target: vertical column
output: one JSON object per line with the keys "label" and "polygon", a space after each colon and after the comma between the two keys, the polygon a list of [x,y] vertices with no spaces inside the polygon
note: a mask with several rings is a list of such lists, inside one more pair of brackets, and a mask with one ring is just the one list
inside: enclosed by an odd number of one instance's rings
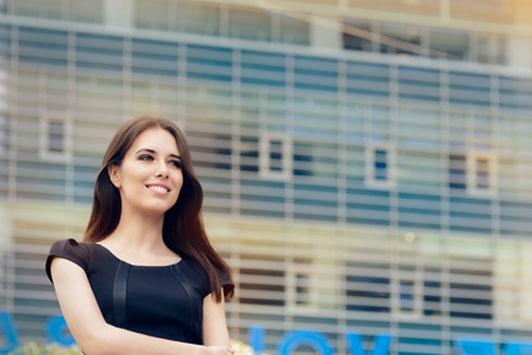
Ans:
{"label": "vertical column", "polygon": [[528,69],[532,67],[532,38],[526,36],[514,35],[509,36],[507,44],[506,57],[507,62],[508,66],[518,69]]}
{"label": "vertical column", "polygon": [[[517,305],[511,301],[508,303],[508,298],[512,299],[512,295],[507,298],[508,294],[504,292],[505,287],[501,285],[503,280],[500,275],[506,267],[500,264],[501,259],[498,255],[502,255],[497,244],[500,239],[501,230],[500,225],[500,197],[498,191],[498,167],[500,127],[499,126],[499,75],[493,73],[490,78],[490,139],[490,143],[489,180],[489,188],[492,192],[491,196],[491,228],[490,257],[493,262],[493,276],[492,290],[493,294],[492,298],[493,302],[493,319],[498,320],[502,315],[501,309],[505,306],[513,310]],[[492,327],[492,334],[493,342],[499,346],[502,342],[504,337],[501,333],[500,327]],[[515,282],[515,279],[510,278],[510,280]]]}
{"label": "vertical column", "polygon": [[[6,255],[10,252],[12,240],[11,219],[7,207],[0,205],[0,294],[7,296],[8,292],[8,276],[7,259]],[[3,309],[7,309],[8,301],[7,297],[2,296],[0,299],[1,302],[0,305]]]}
{"label": "vertical column", "polygon": [[493,240],[498,240],[500,235],[500,202],[498,192],[498,159],[500,130],[499,123],[499,76],[493,73],[490,78],[490,121],[490,155],[492,158],[489,163],[490,164],[489,173],[489,189],[492,193],[491,204],[491,229],[492,231],[491,236]]}
{"label": "vertical column", "polygon": [[[293,136],[294,129],[293,124],[294,126],[294,108],[295,92],[294,55],[287,53],[285,63],[286,68],[285,73],[285,81],[286,111],[286,132],[290,132]],[[294,187],[293,178],[286,180],[285,191],[285,220],[288,224],[293,221],[294,202]],[[292,145],[294,142],[292,138]]]}
{"label": "vertical column", "polygon": [[[336,228],[337,236],[334,250],[337,270],[335,278],[337,294],[335,302],[337,309],[346,309],[346,305],[347,301],[346,296],[347,284],[346,286],[347,262],[348,258],[346,248],[340,247],[341,242],[345,237],[345,230],[347,226],[347,161],[348,157],[347,134],[347,104],[348,100],[347,93],[347,61],[344,59],[338,59],[338,95],[337,99],[339,105],[337,122],[338,158],[337,199],[337,223],[343,228]],[[338,312],[337,333],[343,335],[348,330],[347,317],[345,312]],[[347,345],[345,341],[341,341],[336,343],[336,349],[337,353],[348,353]]]}
{"label": "vertical column", "polygon": [[[7,156],[9,151],[9,146],[8,142],[9,138],[9,128],[8,103],[9,83],[8,68],[9,64],[8,47],[8,37],[10,33],[8,28],[4,29],[0,29],[1,32],[0,37],[0,46],[6,49],[6,53],[0,54],[0,154]],[[6,171],[3,173],[7,173],[7,169]]]}
{"label": "vertical column", "polygon": [[129,37],[125,37],[123,40],[123,56],[122,60],[123,64],[122,79],[122,93],[121,97],[122,105],[122,121],[127,121],[132,118],[132,98],[131,100],[132,92],[132,39]]}
{"label": "vertical column", "polygon": [[390,311],[391,315],[390,324],[390,334],[395,338],[399,333],[399,316],[401,313],[401,271],[399,268],[399,261],[401,257],[399,247],[401,243],[399,225],[397,176],[396,171],[398,170],[397,163],[398,159],[395,159],[395,153],[398,149],[398,113],[399,95],[398,68],[396,64],[390,64],[389,77],[389,109],[388,107],[389,126],[387,150],[387,164],[389,173],[388,176],[390,217],[388,238],[389,242],[392,247],[388,249],[390,280]]}
{"label": "vertical column", "polygon": [[[530,69],[532,66],[532,39],[530,36],[520,35],[516,30],[514,33],[508,37],[506,52],[506,56],[508,65],[515,68],[524,69]],[[514,19],[514,25],[518,27],[529,27],[532,22],[532,5],[529,0],[515,0]]]}
{"label": "vertical column", "polygon": [[341,19],[333,18],[325,18],[316,16],[312,16],[310,19],[311,43],[313,47],[321,49],[337,50],[342,48],[342,32]]}
{"label": "vertical column", "polygon": [[16,199],[16,187],[17,181],[16,177],[17,171],[17,135],[19,134],[17,121],[18,111],[18,31],[18,27],[12,25],[11,30],[11,48],[10,69],[8,73],[8,81],[11,95],[10,104],[8,108],[9,120],[9,140],[8,144],[9,148],[8,187],[8,200],[13,201]]}
{"label": "vertical column", "polygon": [[74,202],[74,178],[74,171],[75,157],[73,144],[75,144],[74,136],[74,131],[75,127],[74,122],[76,106],[75,102],[76,98],[76,35],[74,31],[69,31],[68,36],[67,61],[67,71],[66,82],[67,86],[66,129],[66,142],[67,147],[66,151],[68,158],[65,163],[66,165],[66,184],[65,199],[66,203],[72,205]]}
{"label": "vertical column", "polygon": [[[9,120],[9,147],[8,151],[9,155],[8,180],[8,202],[16,202],[17,168],[17,143],[18,127],[18,81],[18,36],[19,34],[17,26],[11,26],[11,53],[8,77],[8,85],[10,89],[10,104],[8,108]],[[5,303],[5,309],[9,312],[14,311],[15,283],[15,254],[8,248],[5,263],[5,278],[6,292],[4,293],[6,298]]]}
{"label": "vertical column", "polygon": [[394,233],[398,232],[398,221],[399,217],[398,208],[398,197],[397,186],[399,185],[397,173],[399,169],[397,165],[399,160],[396,156],[399,147],[398,132],[399,128],[398,117],[399,94],[398,69],[397,65],[391,63],[390,68],[389,87],[390,87],[389,110],[389,141],[387,145],[389,148],[387,161],[389,173],[388,177],[390,189],[390,230]]}
{"label": "vertical column", "polygon": [[449,173],[448,175],[449,162],[449,72],[442,69],[440,73],[440,135],[441,139],[440,146],[440,182],[440,209],[441,237],[439,238],[440,270],[440,295],[441,299],[440,303],[441,313],[441,334],[442,344],[441,353],[446,355],[451,354],[451,338],[449,313],[450,305],[449,301],[450,297],[449,291],[450,275],[450,262],[447,255],[447,237],[449,230],[450,219],[449,184]]}
{"label": "vertical column", "polygon": [[187,43],[183,42],[178,42],[178,59],[177,66],[178,70],[177,81],[177,122],[184,133],[186,132],[187,112],[187,93],[188,89],[187,82]]}
{"label": "vertical column", "polygon": [[111,27],[121,27],[132,28],[134,25],[134,6],[135,0],[104,0],[104,19],[106,26]]}
{"label": "vertical column", "polygon": [[343,225],[347,224],[347,157],[347,136],[346,138],[347,125],[346,121],[347,111],[347,65],[346,60],[340,59],[338,61],[338,95],[337,100],[339,107],[337,121],[338,155],[338,164],[339,168],[337,182],[337,201],[338,205],[337,210],[337,222]]}
{"label": "vertical column", "polygon": [[235,216],[240,216],[240,144],[241,106],[241,68],[241,54],[240,49],[234,48],[232,54],[232,84],[231,131],[231,210],[231,214]]}

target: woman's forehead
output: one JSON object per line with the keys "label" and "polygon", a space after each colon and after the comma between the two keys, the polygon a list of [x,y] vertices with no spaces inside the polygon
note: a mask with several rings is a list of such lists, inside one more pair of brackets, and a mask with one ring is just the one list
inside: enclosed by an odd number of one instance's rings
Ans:
{"label": "woman's forehead", "polygon": [[173,154],[179,155],[179,152],[176,141],[174,137],[171,133],[164,129],[158,128],[151,128],[145,130],[138,135],[134,141],[130,149],[135,153],[140,149],[147,149],[155,151],[158,153]]}

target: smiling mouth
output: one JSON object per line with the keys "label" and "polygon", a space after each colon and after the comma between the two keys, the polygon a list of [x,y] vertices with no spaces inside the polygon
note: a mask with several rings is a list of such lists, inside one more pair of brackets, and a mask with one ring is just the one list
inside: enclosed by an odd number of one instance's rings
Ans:
{"label": "smiling mouth", "polygon": [[154,193],[163,195],[167,194],[170,190],[161,186],[153,185],[149,186],[145,186],[150,190],[154,192]]}

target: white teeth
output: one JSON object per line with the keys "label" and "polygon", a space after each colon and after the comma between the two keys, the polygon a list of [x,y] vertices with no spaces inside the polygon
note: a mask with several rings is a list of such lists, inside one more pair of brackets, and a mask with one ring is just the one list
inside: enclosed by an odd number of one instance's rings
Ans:
{"label": "white teeth", "polygon": [[165,193],[169,191],[165,188],[160,186],[149,186],[150,189],[157,192],[163,192]]}

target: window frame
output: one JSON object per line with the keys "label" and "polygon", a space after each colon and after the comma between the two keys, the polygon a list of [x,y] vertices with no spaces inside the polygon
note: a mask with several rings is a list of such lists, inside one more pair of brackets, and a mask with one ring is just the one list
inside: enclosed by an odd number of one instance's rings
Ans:
{"label": "window frame", "polygon": [[[391,314],[406,319],[420,319],[423,314],[423,304],[424,300],[423,287],[423,282],[420,271],[418,266],[416,265],[414,271],[392,270],[390,279],[391,287]],[[404,310],[401,297],[404,293],[401,289],[403,281],[407,281],[412,283],[410,295],[412,296],[412,310]]]}
{"label": "window frame", "polygon": [[[365,181],[366,185],[372,188],[385,189],[389,189],[395,187],[397,182],[397,160],[395,148],[391,144],[377,143],[370,143],[366,144],[365,155]],[[383,180],[375,178],[375,152],[378,150],[385,150],[387,158],[386,161],[387,179]]]}
{"label": "window frame", "polygon": [[[286,134],[280,133],[262,132],[259,138],[259,175],[261,178],[286,181],[291,179],[292,175],[293,161],[293,155],[292,140],[290,136]],[[280,141],[282,145],[281,171],[272,171],[271,167],[270,144],[273,141]]]}
{"label": "window frame", "polygon": [[[43,160],[53,162],[70,162],[72,159],[72,121],[69,116],[62,113],[46,113],[40,117],[39,146],[39,157]],[[59,152],[49,151],[49,129],[51,121],[59,121],[63,123],[63,151]]]}
{"label": "window frame", "polygon": [[[319,297],[313,279],[313,258],[309,257],[301,258],[295,256],[287,269],[286,278],[287,285],[286,289],[288,293],[287,296],[287,305],[297,309],[318,309],[317,301]],[[303,294],[306,299],[299,299]],[[302,285],[301,283],[306,283],[306,285]]]}
{"label": "window frame", "polygon": [[[467,176],[466,181],[467,192],[472,195],[479,196],[492,196],[496,194],[498,185],[497,173],[498,171],[497,160],[492,152],[486,152],[470,151],[467,155],[466,164],[467,168],[466,175]],[[488,166],[488,188],[478,188],[478,159],[486,159]]]}
{"label": "window frame", "polygon": [[8,74],[6,70],[0,69],[0,155],[8,155],[10,150],[9,134],[10,130],[10,118],[7,99],[8,87],[7,83],[8,81]]}

